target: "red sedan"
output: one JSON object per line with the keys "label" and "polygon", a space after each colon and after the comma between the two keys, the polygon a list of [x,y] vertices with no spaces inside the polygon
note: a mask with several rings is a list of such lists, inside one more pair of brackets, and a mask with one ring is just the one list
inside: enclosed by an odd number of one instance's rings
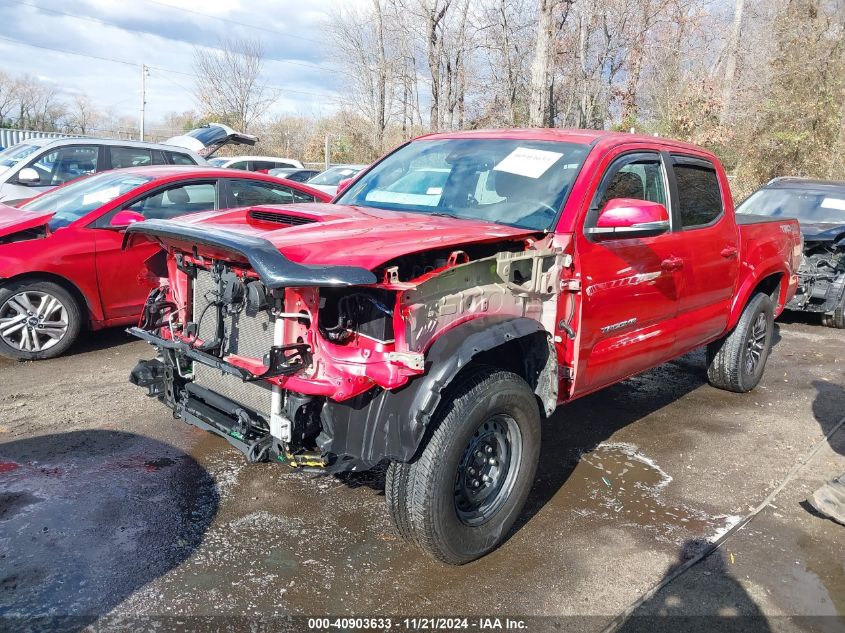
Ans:
{"label": "red sedan", "polygon": [[105,172],[71,182],[15,208],[0,204],[0,355],[13,359],[32,360],[56,357],[68,349],[83,328],[98,329],[135,323],[146,298],[158,280],[149,279],[144,262],[158,253],[158,247],[146,242],[121,250],[124,229],[130,224],[147,219],[169,219],[193,212],[267,204],[328,201],[331,196],[306,185],[251,172],[237,172],[229,169],[168,166],[130,168]]}

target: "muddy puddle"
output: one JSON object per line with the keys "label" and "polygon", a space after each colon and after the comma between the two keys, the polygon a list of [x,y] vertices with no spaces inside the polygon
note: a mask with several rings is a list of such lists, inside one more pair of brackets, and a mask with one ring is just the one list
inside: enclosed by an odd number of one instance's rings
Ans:
{"label": "muddy puddle", "polygon": [[695,508],[669,503],[662,494],[673,478],[633,445],[622,443],[605,443],[581,455],[578,464],[561,491],[571,497],[570,505],[574,515],[600,520],[612,521],[614,525],[636,527],[646,530],[660,540],[678,544],[691,537],[707,538],[714,541],[738,521],[740,517],[708,514]]}

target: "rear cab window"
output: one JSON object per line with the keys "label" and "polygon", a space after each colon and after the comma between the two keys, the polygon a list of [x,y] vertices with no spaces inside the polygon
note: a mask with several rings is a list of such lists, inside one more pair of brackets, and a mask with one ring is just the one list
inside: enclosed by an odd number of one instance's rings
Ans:
{"label": "rear cab window", "polygon": [[711,162],[703,159],[676,155],[672,155],[672,168],[677,191],[676,202],[678,218],[683,229],[691,229],[705,227],[715,223],[723,214],[724,210],[722,194],[716,169]]}

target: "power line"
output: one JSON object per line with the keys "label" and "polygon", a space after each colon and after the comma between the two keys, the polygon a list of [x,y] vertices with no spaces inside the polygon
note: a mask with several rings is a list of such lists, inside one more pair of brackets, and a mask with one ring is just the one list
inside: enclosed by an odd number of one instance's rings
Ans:
{"label": "power line", "polygon": [[[40,11],[70,18],[92,22],[97,24],[114,27],[126,31],[126,28],[116,23],[91,16],[82,15],[45,7],[23,0],[9,0],[20,5],[31,7]],[[279,63],[298,66],[315,70],[322,72],[335,73],[341,73],[342,71],[335,69],[327,68],[313,63],[279,58],[266,55],[262,55],[266,59]],[[147,31],[141,31],[141,32],[170,41],[180,41]],[[217,47],[206,45],[201,45],[202,47],[220,52],[225,52]],[[151,0],[147,0],[156,4],[162,4],[162,6],[170,6]],[[314,40],[309,40],[306,41],[322,44]],[[188,11],[192,14],[198,12]],[[171,8],[178,9],[178,7],[172,7]]]}
{"label": "power line", "polygon": [[234,24],[242,27],[249,28],[270,33],[284,37],[292,38],[320,45],[324,45],[324,43],[314,39],[257,25],[250,24],[226,18],[206,14],[198,11],[172,5],[155,0],[144,0],[148,3],[191,14],[208,19],[214,19],[225,23],[228,25]]}
{"label": "power line", "polygon": [[[299,90],[285,87],[266,84],[265,87],[274,90],[287,93],[301,94],[318,97],[326,99],[332,99],[336,96],[329,93],[321,93]],[[154,70],[179,74],[197,79],[201,79],[196,74],[160,68],[148,65],[147,68]],[[165,79],[189,94],[193,95],[193,91],[181,84],[168,77],[164,74],[156,73],[156,76]]]}
{"label": "power line", "polygon": [[85,53],[82,53],[26,42],[5,36],[0,35],[0,40],[4,40],[16,44],[46,50],[84,57],[122,64],[132,66],[139,66],[142,64],[135,62],[131,62],[124,60]]}

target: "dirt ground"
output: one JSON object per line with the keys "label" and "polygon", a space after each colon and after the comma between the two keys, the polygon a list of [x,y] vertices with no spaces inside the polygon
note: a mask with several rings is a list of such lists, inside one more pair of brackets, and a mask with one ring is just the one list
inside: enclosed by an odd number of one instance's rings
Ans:
{"label": "dirt ground", "polygon": [[[764,380],[752,394],[718,392],[705,383],[701,351],[561,408],[545,426],[540,473],[527,507],[506,544],[484,559],[457,569],[436,564],[396,538],[383,511],[383,472],[336,478],[292,473],[281,465],[249,465],[225,441],[171,419],[168,411],[126,380],[136,360],[152,356],[152,348],[115,330],[91,335],[64,358],[38,363],[0,362],[0,628],[79,629],[91,624],[103,629],[222,627],[245,628],[261,617],[270,630],[308,630],[308,622],[287,616],[393,617],[395,630],[415,627],[400,618],[415,616],[467,616],[470,629],[506,630],[505,618],[522,622],[523,630],[634,631],[674,630],[845,631],[845,527],[814,514],[804,501],[817,486],[845,470],[845,427],[824,439],[845,416],[845,332],[820,327],[813,318],[783,318]],[[759,514],[725,539],[717,550],[653,595],[647,593],[754,510],[789,474],[787,484]]]}

